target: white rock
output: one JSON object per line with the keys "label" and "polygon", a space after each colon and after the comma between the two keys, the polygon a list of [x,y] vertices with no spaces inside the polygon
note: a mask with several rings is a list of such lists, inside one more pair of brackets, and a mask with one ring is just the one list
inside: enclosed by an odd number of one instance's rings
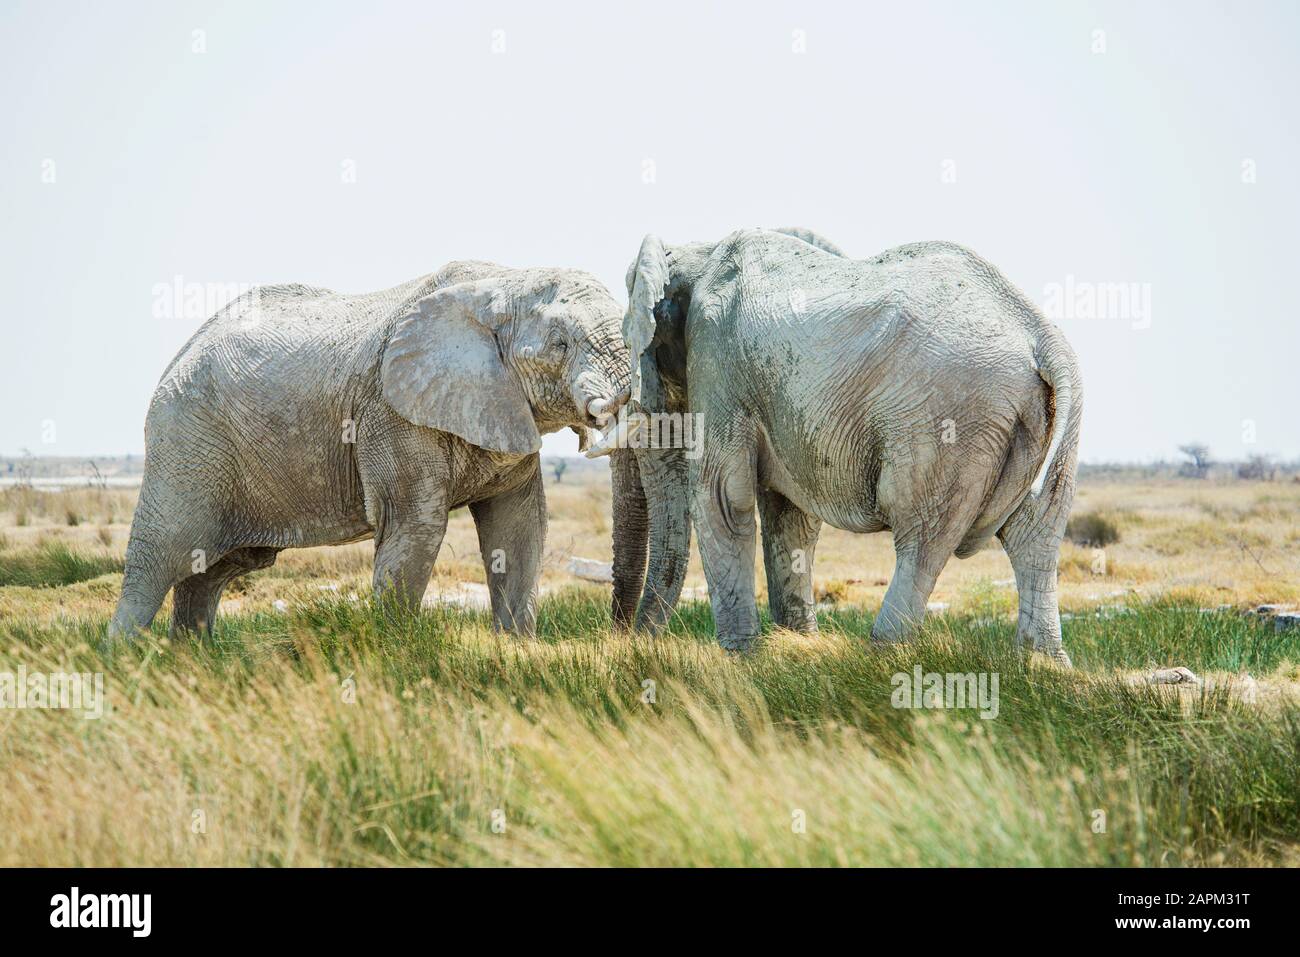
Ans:
{"label": "white rock", "polygon": [[286,600],[280,599],[276,599],[273,603],[273,608],[280,613],[287,613],[289,606]]}
{"label": "white rock", "polygon": [[1121,616],[1133,615],[1136,612],[1126,606],[1113,604],[1100,606],[1095,613],[1095,617],[1103,620]]}
{"label": "white rock", "polygon": [[1173,668],[1157,669],[1148,679],[1149,683],[1158,684],[1201,684],[1201,680],[1186,667],[1178,666]]}
{"label": "white rock", "polygon": [[1293,610],[1289,606],[1280,604],[1264,604],[1254,608],[1254,614],[1264,617],[1270,617]]}
{"label": "white rock", "polygon": [[473,582],[461,582],[449,587],[441,587],[432,582],[422,599],[422,607],[428,608],[442,606],[450,606],[473,610],[490,610],[490,593],[487,585]]}
{"label": "white rock", "polygon": [[567,570],[576,577],[583,580],[604,583],[613,583],[613,572],[611,563],[576,556],[572,556],[567,566]]}
{"label": "white rock", "polygon": [[1259,684],[1251,675],[1247,674],[1238,679],[1237,686],[1239,688],[1241,700],[1245,703],[1249,704],[1253,704],[1257,703],[1259,694]]}

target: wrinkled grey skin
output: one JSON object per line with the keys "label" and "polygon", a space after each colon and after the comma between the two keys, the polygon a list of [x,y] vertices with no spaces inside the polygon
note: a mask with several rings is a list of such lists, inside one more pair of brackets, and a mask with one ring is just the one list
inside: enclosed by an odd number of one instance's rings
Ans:
{"label": "wrinkled grey skin", "polygon": [[[616,581],[615,620],[626,623],[636,611],[631,623],[636,630],[655,632],[666,624],[680,598],[688,566],[690,537],[690,521],[687,505],[688,461],[682,448],[645,448],[632,446],[612,450],[612,466],[617,472],[619,455],[634,463],[642,490],[642,502],[647,516],[648,558],[642,565],[643,574],[637,578],[631,562],[624,563],[628,577],[624,585],[628,598],[621,609],[618,603],[618,562],[615,568]],[[650,375],[642,374],[642,396],[635,408],[647,411],[681,410],[685,405],[681,397],[671,399],[662,392],[662,384],[648,360],[644,358],[642,364],[650,369]],[[614,491],[616,513],[620,507],[617,487]],[[632,488],[630,480],[621,487]]]}
{"label": "wrinkled grey skin", "polygon": [[[893,531],[897,567],[872,631],[873,640],[902,640],[920,622],[936,579],[951,554],[968,558],[996,533],[1011,558],[1020,598],[1017,642],[1069,664],[1061,642],[1056,583],[1058,552],[1073,495],[1082,399],[1077,361],[1060,332],[994,267],[959,245],[935,242],[898,247],[869,260],[846,259],[836,247],[806,230],[749,229],[721,240],[666,248],[649,235],[628,274],[629,306],[623,329],[636,370],[631,391],[633,408],[703,414],[702,455],[687,464],[680,450],[657,454],[672,480],[662,489],[645,482],[650,508],[690,517],[697,530],[720,642],[727,649],[747,650],[760,632],[754,589],[755,535],[761,519],[770,608],[776,624],[804,632],[816,631],[812,584],[813,558],[822,521],[853,532]],[[685,566],[690,531],[661,519],[674,564]]]}
{"label": "wrinkled grey skin", "polygon": [[[547,514],[539,465],[540,434],[574,426],[584,437],[600,409],[627,387],[628,361],[619,326],[623,311],[599,282],[585,273],[556,269],[513,269],[483,262],[456,262],[430,275],[379,293],[349,295],[298,285],[262,287],[223,310],[200,329],[168,367],[153,398],[146,422],[147,467],[127,549],[123,593],[111,623],[110,636],[149,626],[169,588],[175,588],[172,631],[209,629],[225,584],[242,573],[271,565],[281,549],[376,539],[375,592],[393,591],[408,606],[419,606],[452,509],[468,505],[476,524],[497,627],[532,635]],[[646,551],[645,506],[632,454],[626,450],[612,461],[617,578],[641,590]]]}

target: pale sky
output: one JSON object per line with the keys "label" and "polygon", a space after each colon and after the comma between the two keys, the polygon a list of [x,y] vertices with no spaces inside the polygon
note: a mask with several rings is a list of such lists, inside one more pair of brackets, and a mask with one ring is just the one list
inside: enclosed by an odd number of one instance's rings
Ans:
{"label": "pale sky", "polygon": [[[1177,444],[1199,438],[1225,460],[1257,452],[1300,458],[1300,325],[1293,286],[1300,259],[1300,3],[1101,3],[521,3],[0,3],[0,290],[0,454],[82,455],[142,452],[144,411],[164,367],[208,312],[173,308],[158,287],[193,284],[218,296],[224,286],[294,281],[354,292],[387,288],[459,258],[589,269],[623,300],[623,274],[647,231],[669,243],[718,238],[741,226],[802,225],[821,232],[858,258],[924,238],[960,241],[990,260],[1040,304],[1058,303],[1059,322],[1080,357],[1086,392],[1083,461],[1175,459]],[[1115,283],[1135,294],[1089,315],[1086,297]],[[569,432],[548,438],[547,452],[574,450]]]}

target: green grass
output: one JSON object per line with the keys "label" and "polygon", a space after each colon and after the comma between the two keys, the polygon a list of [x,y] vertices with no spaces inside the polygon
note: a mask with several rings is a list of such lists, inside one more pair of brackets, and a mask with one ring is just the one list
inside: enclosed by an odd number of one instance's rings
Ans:
{"label": "green grass", "polygon": [[68,543],[55,539],[29,548],[7,549],[0,547],[0,587],[7,586],[47,587],[68,585],[92,579],[111,572],[122,572],[123,559],[107,553],[90,554],[72,547]]}
{"label": "green grass", "polygon": [[[161,619],[150,634],[109,654],[99,648],[105,621],[0,621],[0,672],[17,666],[105,671],[112,715],[88,722],[61,712],[14,712],[0,737],[0,751],[13,785],[0,791],[0,864],[671,864],[1158,865],[1286,862],[1300,839],[1300,709],[1283,699],[1251,707],[1223,687],[1180,695],[1126,680],[1114,671],[1183,663],[1194,670],[1266,673],[1300,659],[1300,638],[1245,618],[1156,603],[1110,618],[1077,618],[1065,624],[1066,643],[1079,668],[1069,673],[1024,658],[1012,651],[1013,621],[955,617],[933,619],[913,644],[869,648],[870,613],[848,607],[823,616],[820,638],[774,634],[749,658],[727,657],[715,646],[707,603],[685,604],[666,635],[654,640],[610,633],[605,596],[595,590],[561,593],[542,602],[537,642],[492,635],[485,615],[446,610],[411,616],[377,604],[322,598],[288,613],[221,617],[211,641],[169,643]],[[985,722],[972,711],[894,709],[892,676],[919,665],[926,671],[998,674],[1000,715]],[[193,832],[195,810],[204,814],[205,831]]]}

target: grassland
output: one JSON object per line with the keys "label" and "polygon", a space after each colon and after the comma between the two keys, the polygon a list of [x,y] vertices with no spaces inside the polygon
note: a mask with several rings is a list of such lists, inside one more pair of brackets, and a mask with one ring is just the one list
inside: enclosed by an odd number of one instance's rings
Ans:
{"label": "grassland", "polygon": [[[117,594],[132,493],[118,490],[0,491],[0,670],[104,672],[110,713],[96,721],[58,710],[0,710],[0,865],[700,864],[1125,865],[1297,864],[1300,851],[1300,635],[1241,612],[1252,604],[1300,599],[1300,486],[1280,483],[1101,483],[1082,487],[1078,511],[1104,513],[1121,534],[1103,553],[1067,543],[1062,572],[1065,641],[1078,668],[1071,673],[1013,654],[1015,595],[1005,557],[996,547],[946,569],[933,598],[943,606],[912,645],[878,650],[865,641],[893,562],[887,536],[854,537],[827,529],[818,552],[817,582],[826,601],[817,638],[773,631],[754,656],[731,659],[713,645],[707,601],[687,601],[667,634],[654,640],[609,632],[606,589],[576,584],[563,568],[568,556],[609,557],[608,486],[570,480],[547,488],[552,512],[539,639],[524,643],[492,634],[485,613],[442,607],[409,616],[369,600],[369,545],[284,553],[276,566],[232,586],[211,641],[167,641],[165,607],[152,633],[110,654],[99,643]],[[998,674],[998,717],[983,721],[975,711],[893,708],[894,674],[923,671]],[[436,574],[437,584],[484,581],[469,517],[456,515]],[[1147,684],[1152,668],[1185,665],[1206,680],[1193,688]],[[696,564],[687,585],[704,585]]]}

